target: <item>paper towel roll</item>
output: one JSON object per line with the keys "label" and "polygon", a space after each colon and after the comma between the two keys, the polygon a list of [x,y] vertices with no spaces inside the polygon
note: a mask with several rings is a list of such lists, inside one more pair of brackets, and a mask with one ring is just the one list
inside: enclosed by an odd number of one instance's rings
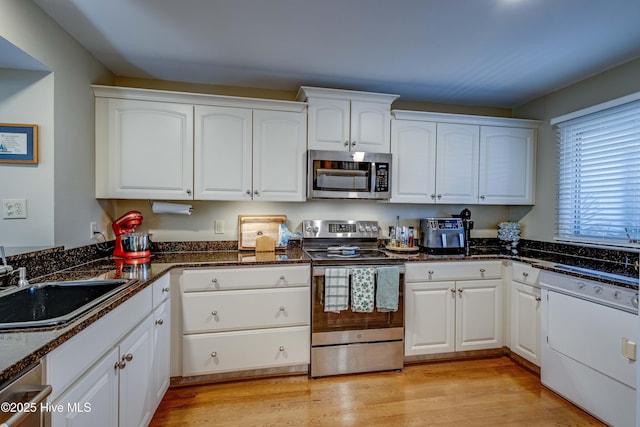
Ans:
{"label": "paper towel roll", "polygon": [[152,213],[166,213],[170,214],[191,215],[192,211],[192,205],[188,204],[171,203],[161,202],[154,202],[152,205]]}

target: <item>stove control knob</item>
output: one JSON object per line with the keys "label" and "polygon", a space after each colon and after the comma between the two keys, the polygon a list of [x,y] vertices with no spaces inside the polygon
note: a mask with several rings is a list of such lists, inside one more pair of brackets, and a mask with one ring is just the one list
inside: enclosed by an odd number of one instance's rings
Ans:
{"label": "stove control knob", "polygon": [[371,228],[371,229],[373,232],[377,232],[378,231],[378,227],[375,225],[374,224]]}
{"label": "stove control knob", "polygon": [[620,300],[622,296],[621,292],[619,291],[615,291],[613,294],[613,298],[617,300]]}
{"label": "stove control knob", "polygon": [[365,228],[367,232],[371,232],[371,226],[367,225]]}
{"label": "stove control knob", "polygon": [[594,289],[595,294],[597,295],[601,295],[603,291],[603,288],[599,286],[595,286]]}
{"label": "stove control knob", "polygon": [[638,308],[638,306],[639,298],[637,294],[632,297],[631,302],[633,306],[633,307]]}
{"label": "stove control knob", "polygon": [[364,232],[365,230],[365,226],[363,225],[359,225],[359,230],[360,232]]}

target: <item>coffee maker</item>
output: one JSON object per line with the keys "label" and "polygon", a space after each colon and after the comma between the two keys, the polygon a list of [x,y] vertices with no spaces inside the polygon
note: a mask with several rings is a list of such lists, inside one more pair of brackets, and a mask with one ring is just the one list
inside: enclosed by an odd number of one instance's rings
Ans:
{"label": "coffee maker", "polygon": [[146,233],[135,233],[135,228],[142,223],[143,217],[139,211],[129,211],[117,219],[112,224],[112,228],[116,237],[115,240],[115,247],[113,256],[117,258],[131,259],[135,259],[142,262],[149,260],[151,256],[149,235]]}

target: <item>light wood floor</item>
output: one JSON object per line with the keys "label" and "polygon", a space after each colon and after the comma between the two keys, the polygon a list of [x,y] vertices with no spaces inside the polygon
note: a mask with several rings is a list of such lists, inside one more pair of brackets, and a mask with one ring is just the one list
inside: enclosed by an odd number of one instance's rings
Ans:
{"label": "light wood floor", "polygon": [[558,396],[541,386],[537,376],[517,365],[506,356],[487,359],[406,365],[402,372],[389,372],[349,375],[311,379],[304,376],[295,376],[237,381],[205,385],[173,388],[168,391],[152,421],[151,426],[364,426],[598,426],[604,425]]}

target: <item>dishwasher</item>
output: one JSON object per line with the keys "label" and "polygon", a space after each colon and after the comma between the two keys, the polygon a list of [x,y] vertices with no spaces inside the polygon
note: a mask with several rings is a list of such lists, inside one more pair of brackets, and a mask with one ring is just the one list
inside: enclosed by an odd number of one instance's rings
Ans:
{"label": "dishwasher", "polygon": [[541,380],[542,384],[609,425],[623,427],[636,425],[637,350],[638,324],[638,298],[637,281],[625,287],[548,271],[541,271],[540,285],[542,289],[542,341]]}
{"label": "dishwasher", "polygon": [[51,385],[42,385],[42,365],[38,363],[27,368],[20,373],[17,378],[0,385],[0,426],[3,427],[11,427],[15,426],[26,427],[44,426],[42,408],[45,404],[45,400],[52,390]]}

